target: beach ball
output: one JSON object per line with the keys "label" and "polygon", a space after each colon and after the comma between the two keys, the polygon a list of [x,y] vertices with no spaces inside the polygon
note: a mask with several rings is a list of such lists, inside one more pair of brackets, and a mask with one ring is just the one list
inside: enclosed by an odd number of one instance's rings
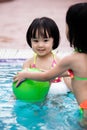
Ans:
{"label": "beach ball", "polygon": [[[12,85],[12,89],[14,94],[16,98],[17,99],[26,101],[31,102],[41,102],[45,100],[49,90],[50,86],[50,82],[46,81],[45,82],[41,81],[37,81],[28,79],[25,79],[23,82],[22,81],[18,87],[16,87],[16,82],[13,82]],[[28,71],[35,72],[39,72],[40,70],[33,68],[29,68]]]}

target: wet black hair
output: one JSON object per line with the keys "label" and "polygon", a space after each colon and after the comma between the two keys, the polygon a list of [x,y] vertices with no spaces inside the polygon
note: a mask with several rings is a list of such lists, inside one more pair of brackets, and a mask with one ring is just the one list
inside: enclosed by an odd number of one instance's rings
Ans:
{"label": "wet black hair", "polygon": [[60,36],[59,29],[57,25],[54,20],[50,19],[52,18],[44,17],[40,17],[42,18],[35,18],[30,25],[27,31],[26,36],[27,41],[28,45],[32,48],[31,42],[31,38],[36,38],[36,34],[38,31],[38,37],[48,38],[52,37],[53,39],[53,48],[51,49],[55,49],[59,46]]}
{"label": "wet black hair", "polygon": [[80,52],[82,52],[87,53],[87,3],[77,3],[73,5],[69,7],[69,8],[66,14],[66,22],[68,26],[69,31],[68,34],[69,32],[68,36],[69,34],[69,39],[68,39],[70,43],[70,46],[75,48]]}

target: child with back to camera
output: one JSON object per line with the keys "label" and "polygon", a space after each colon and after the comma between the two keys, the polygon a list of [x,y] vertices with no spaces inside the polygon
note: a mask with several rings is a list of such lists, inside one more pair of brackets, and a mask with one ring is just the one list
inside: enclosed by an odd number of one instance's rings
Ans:
{"label": "child with back to camera", "polygon": [[[31,59],[26,60],[23,66],[23,69],[32,68],[37,68],[41,70],[41,71],[45,71],[49,70],[55,66],[60,60],[60,59],[57,55],[53,53],[53,49],[54,51],[59,45],[60,36],[58,27],[56,23],[51,18],[45,17],[41,17],[43,18],[37,18],[33,20],[27,31],[27,32],[26,36],[28,45],[31,47],[35,54],[34,55]],[[66,93],[71,90],[67,87],[70,87],[70,79],[68,77],[64,77],[64,78],[57,77],[56,79],[51,82],[51,86],[49,92],[49,93],[56,94],[64,94]],[[67,74],[66,72],[65,76]]]}
{"label": "child with back to camera", "polygon": [[83,111],[83,117],[81,121],[80,120],[80,125],[86,128],[87,128],[87,3],[77,3],[77,4],[70,6],[66,14],[66,21],[67,37],[70,43],[70,46],[74,48],[75,49],[74,53],[69,56],[64,57],[57,65],[50,70],[49,71],[36,73],[34,71],[33,73],[25,71],[26,72],[19,72],[19,74],[18,75],[14,77],[14,81],[18,81],[17,84],[23,79],[27,78],[36,80],[40,80],[44,81],[53,79],[54,77],[61,76],[61,74],[68,70],[72,76],[72,82],[71,80],[73,92],[74,93],[77,100],[78,104]]}

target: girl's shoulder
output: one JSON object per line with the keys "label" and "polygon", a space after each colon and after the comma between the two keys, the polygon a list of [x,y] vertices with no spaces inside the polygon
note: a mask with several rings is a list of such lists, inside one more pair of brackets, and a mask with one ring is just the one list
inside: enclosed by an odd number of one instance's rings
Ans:
{"label": "girl's shoulder", "polygon": [[75,65],[76,63],[76,65],[80,63],[82,63],[82,62],[84,58],[84,54],[76,52],[77,53],[73,53],[66,56],[61,59],[63,60],[61,60],[64,65],[65,63],[71,65]]}
{"label": "girl's shoulder", "polygon": [[34,61],[34,57],[30,57],[32,58],[26,60],[23,64],[23,68],[25,69],[26,68],[30,68],[31,67],[31,63],[32,65]]}

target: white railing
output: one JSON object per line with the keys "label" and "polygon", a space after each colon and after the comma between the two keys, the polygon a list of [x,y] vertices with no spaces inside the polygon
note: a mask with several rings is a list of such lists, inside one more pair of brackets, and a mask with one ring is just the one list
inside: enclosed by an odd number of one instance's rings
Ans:
{"label": "white railing", "polygon": [[[18,58],[16,59],[20,58],[24,58],[24,59],[28,58],[28,59],[32,57],[33,56],[33,52],[32,49],[2,49],[4,48],[0,49],[0,59],[11,59]],[[62,50],[64,51],[55,51],[55,54],[56,52],[58,56],[63,57],[73,52],[71,51],[66,51]]]}
{"label": "white railing", "polygon": [[0,49],[0,59],[5,59],[18,58],[30,58],[31,57],[33,53],[32,50],[28,49]]}

